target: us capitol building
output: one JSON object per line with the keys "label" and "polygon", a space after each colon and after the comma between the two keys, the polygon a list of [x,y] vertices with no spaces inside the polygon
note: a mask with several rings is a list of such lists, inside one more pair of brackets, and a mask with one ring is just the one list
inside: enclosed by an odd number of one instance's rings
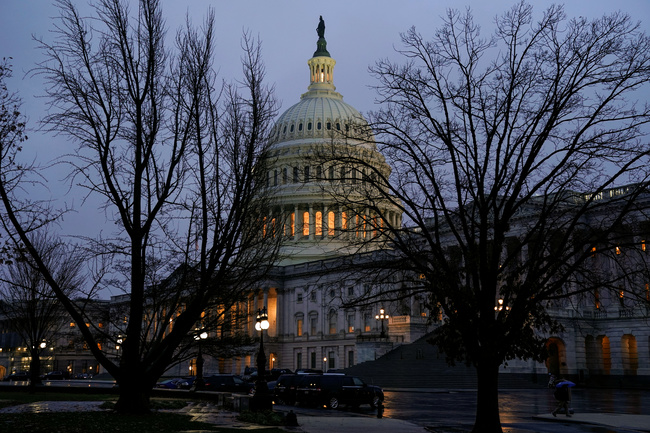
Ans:
{"label": "us capitol building", "polygon": [[[377,148],[367,122],[356,109],[344,101],[334,84],[335,61],[327,51],[322,17],[316,51],[308,61],[309,86],[298,102],[280,115],[273,129],[268,182],[273,191],[275,207],[269,216],[269,224],[286,227],[287,240],[281,248],[278,265],[264,286],[250,295],[244,307],[249,318],[242,331],[255,338],[255,311],[267,308],[270,325],[264,336],[268,368],[311,369],[329,370],[350,368],[368,361],[378,361],[402,351],[396,358],[403,364],[422,362],[422,368],[428,368],[426,336],[436,327],[438,318],[425,308],[425,302],[415,297],[401,302],[347,307],[342,305],[367,289],[365,281],[331,265],[356,257],[361,243],[369,254],[382,248],[383,240],[371,229],[385,224],[401,226],[401,212],[388,202],[380,212],[388,220],[382,221],[365,206],[361,184],[366,174],[362,168],[347,167],[324,159],[322,149],[332,149],[341,155],[363,156],[364,161],[387,178],[392,170]],[[554,309],[552,313],[565,327],[563,334],[548,336],[550,358],[545,362],[512,360],[502,372],[544,376],[550,372],[574,377],[605,376],[620,378],[650,377],[650,331],[644,306],[626,305],[618,299],[609,299],[604,294],[595,304]],[[205,358],[205,373],[243,373],[246,367],[254,366],[257,346],[252,345],[249,355],[225,359]],[[71,373],[100,371],[101,367],[87,353],[84,358],[61,359],[52,369],[68,369]],[[194,374],[195,359],[169,368],[169,376]],[[14,369],[4,343],[5,351],[0,353],[0,372],[2,377]],[[333,187],[343,188],[349,201],[344,207],[341,200],[328,192]]]}

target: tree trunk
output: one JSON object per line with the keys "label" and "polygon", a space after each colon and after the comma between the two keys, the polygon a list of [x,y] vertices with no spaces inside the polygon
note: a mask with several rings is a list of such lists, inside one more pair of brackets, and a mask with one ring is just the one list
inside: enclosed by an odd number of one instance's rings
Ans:
{"label": "tree trunk", "polygon": [[502,433],[499,410],[498,391],[498,376],[499,364],[489,361],[481,361],[477,367],[477,403],[475,424],[471,433]]}
{"label": "tree trunk", "polygon": [[140,378],[127,374],[125,378],[118,382],[119,390],[119,397],[114,410],[119,413],[132,414],[145,414],[150,412],[150,404],[151,386],[149,382],[140,377]]}
{"label": "tree trunk", "polygon": [[30,367],[30,391],[34,393],[34,387],[41,384],[42,382],[40,378],[40,355],[38,350],[33,350],[29,352],[31,356]]}

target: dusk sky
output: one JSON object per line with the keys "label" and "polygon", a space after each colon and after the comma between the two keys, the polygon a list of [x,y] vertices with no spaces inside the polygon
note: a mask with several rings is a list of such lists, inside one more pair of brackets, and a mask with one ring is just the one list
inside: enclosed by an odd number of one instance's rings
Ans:
{"label": "dusk sky", "polygon": [[[326,24],[327,49],[336,61],[334,84],[347,102],[363,113],[373,109],[374,95],[369,86],[374,84],[367,67],[382,57],[397,58],[393,48],[400,45],[400,34],[413,26],[428,39],[439,26],[446,9],[471,7],[486,36],[491,33],[495,16],[502,13],[512,6],[513,0],[449,0],[445,1],[405,0],[399,1],[377,0],[331,0],[325,1],[246,0],[162,0],[170,39],[182,24],[187,12],[195,25],[201,24],[209,6],[216,11],[216,31],[217,65],[221,78],[227,80],[238,79],[241,69],[241,35],[244,28],[262,39],[263,56],[267,71],[267,82],[276,86],[276,95],[281,104],[280,113],[296,103],[309,84],[307,61],[316,49],[318,17],[322,15]],[[42,93],[43,85],[39,77],[26,76],[26,72],[44,58],[32,36],[48,39],[58,12],[52,0],[0,0],[0,57],[13,57],[14,76],[9,83],[11,90],[18,91],[23,100],[23,112],[29,117],[29,127],[35,129],[44,112],[45,101],[36,97]],[[566,2],[565,9],[568,17],[583,16],[595,18],[620,9],[638,19],[646,32],[650,33],[650,0],[571,0]],[[28,154],[35,152],[39,161],[44,162],[69,151],[71,147],[64,136],[51,137],[32,131],[26,145]],[[549,0],[532,0],[537,17],[554,1]],[[49,183],[53,196],[66,189],[57,187],[59,180],[55,177]],[[81,211],[72,220],[76,222],[94,220]],[[68,195],[67,200],[78,207],[79,199]],[[87,1],[78,1],[87,13]]]}

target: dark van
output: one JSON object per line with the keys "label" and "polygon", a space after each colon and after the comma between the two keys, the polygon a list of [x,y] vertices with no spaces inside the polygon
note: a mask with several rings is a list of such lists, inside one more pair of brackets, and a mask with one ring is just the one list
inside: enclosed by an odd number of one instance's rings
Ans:
{"label": "dark van", "polygon": [[384,400],[384,394],[382,389],[376,386],[368,385],[360,378],[353,376],[348,376],[340,374],[325,374],[321,375],[311,375],[305,376],[300,379],[296,389],[296,402],[308,405],[325,405],[330,408],[337,409],[341,405],[356,407],[363,404],[367,404],[374,408]]}

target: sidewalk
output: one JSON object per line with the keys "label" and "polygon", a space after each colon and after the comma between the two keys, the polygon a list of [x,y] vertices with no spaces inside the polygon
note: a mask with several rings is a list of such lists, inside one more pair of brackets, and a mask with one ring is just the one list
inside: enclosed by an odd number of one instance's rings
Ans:
{"label": "sidewalk", "polygon": [[619,429],[634,430],[642,432],[650,432],[650,415],[635,415],[607,413],[577,413],[569,417],[558,414],[556,418],[549,414],[534,415],[532,419],[555,422],[587,424],[617,428]]}

